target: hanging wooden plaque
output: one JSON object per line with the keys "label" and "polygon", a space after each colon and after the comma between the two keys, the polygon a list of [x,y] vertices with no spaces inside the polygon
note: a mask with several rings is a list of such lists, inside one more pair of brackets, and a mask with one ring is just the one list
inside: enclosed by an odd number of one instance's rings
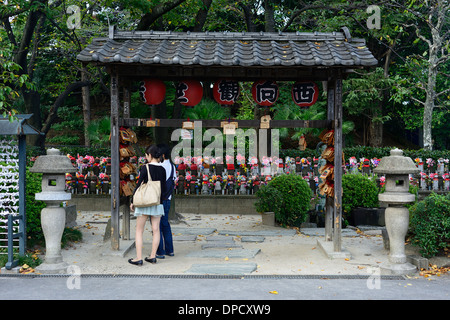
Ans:
{"label": "hanging wooden plaque", "polygon": [[262,116],[261,119],[260,128],[263,129],[269,129],[270,127],[270,121],[271,119],[270,115],[264,115],[266,116]]}
{"label": "hanging wooden plaque", "polygon": [[184,121],[182,124],[182,129],[191,130],[195,129],[194,128],[194,122],[190,121]]}

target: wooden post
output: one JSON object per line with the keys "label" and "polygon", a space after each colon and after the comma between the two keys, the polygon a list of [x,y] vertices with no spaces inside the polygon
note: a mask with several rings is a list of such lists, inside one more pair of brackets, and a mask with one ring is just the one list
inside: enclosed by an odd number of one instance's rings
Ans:
{"label": "wooden post", "polygon": [[[325,221],[325,241],[331,241],[333,233],[333,212],[334,208],[333,199],[327,196],[326,198]],[[327,120],[334,120],[334,116],[335,94],[334,89],[335,91],[335,79],[332,79],[327,82]]]}
{"label": "wooden post", "polygon": [[334,108],[335,106],[334,123],[335,136],[334,147],[335,152],[334,165],[334,226],[333,243],[335,252],[341,252],[341,232],[342,210],[342,176],[343,172],[342,165],[342,143],[343,139],[342,132],[342,120],[343,116],[342,99],[342,73],[339,69],[335,85],[335,99]]}
{"label": "wooden post", "polygon": [[119,164],[119,91],[119,78],[116,70],[113,70],[111,74],[111,246],[113,250],[119,250],[119,223],[120,191]]}
{"label": "wooden post", "polygon": [[[130,197],[126,197],[126,199],[123,207],[122,228],[122,235],[124,240],[130,240]],[[125,85],[123,89],[123,118],[129,118],[130,116],[130,104],[131,102],[130,89],[129,85]]]}

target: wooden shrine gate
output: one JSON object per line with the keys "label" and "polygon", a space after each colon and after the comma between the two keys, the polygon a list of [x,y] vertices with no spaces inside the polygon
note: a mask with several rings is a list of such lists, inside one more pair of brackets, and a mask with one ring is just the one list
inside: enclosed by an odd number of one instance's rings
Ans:
{"label": "wooden shrine gate", "polygon": [[[333,250],[341,253],[342,183],[342,115],[342,81],[353,69],[374,67],[378,63],[366,46],[364,39],[353,39],[345,26],[341,32],[325,33],[287,33],[283,32],[275,33],[189,32],[185,33],[150,31],[118,31],[112,26],[109,31],[109,37],[95,39],[76,57],[79,61],[105,67],[106,71],[110,74],[111,107],[111,245],[113,250],[119,250],[119,126],[144,126],[147,119],[130,119],[130,90],[132,82],[150,78],[166,81],[177,81],[191,79],[206,81],[215,81],[221,79],[244,81],[270,80],[277,81],[322,81],[327,91],[327,120],[306,121],[302,120],[270,120],[270,129],[288,127],[329,128],[334,130],[334,198],[327,197],[326,205],[325,240],[333,242]],[[181,128],[185,119],[157,119],[155,126]],[[238,128],[260,128],[261,120],[232,120],[238,123]],[[222,120],[195,119],[201,121],[204,128],[221,127]],[[123,89],[122,102],[119,96]]]}

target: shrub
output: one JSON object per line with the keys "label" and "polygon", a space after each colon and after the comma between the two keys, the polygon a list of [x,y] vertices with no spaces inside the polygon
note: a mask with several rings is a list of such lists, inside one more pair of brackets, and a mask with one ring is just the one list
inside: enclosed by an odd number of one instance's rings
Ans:
{"label": "shrub", "polygon": [[256,211],[260,213],[266,212],[270,212],[279,213],[283,204],[282,195],[277,189],[272,186],[268,185],[262,185],[256,193],[257,200],[255,204]]}
{"label": "shrub", "polygon": [[423,256],[428,258],[439,254],[441,250],[448,248],[450,241],[450,193],[445,196],[432,193],[423,200],[418,202],[409,209],[411,218],[410,221],[410,231],[412,234],[411,239],[413,245],[420,247],[420,251]]}
{"label": "shrub", "polygon": [[282,225],[293,225],[298,226],[306,220],[308,210],[309,210],[312,192],[307,182],[300,175],[288,174],[278,176],[269,183],[269,185],[277,189],[281,194],[283,202],[281,209],[278,213],[275,213],[275,220]]}
{"label": "shrub", "polygon": [[26,214],[27,244],[29,246],[38,243],[44,240],[41,224],[40,214],[42,209],[46,207],[46,205],[43,201],[35,200],[35,194],[41,192],[42,173],[30,173],[27,167],[26,178]]}
{"label": "shrub", "polygon": [[342,178],[342,206],[343,212],[347,213],[351,212],[353,208],[360,207],[364,207],[369,208],[378,207],[379,204],[378,199],[378,188],[375,181],[373,181],[366,176],[361,174],[345,174]]}

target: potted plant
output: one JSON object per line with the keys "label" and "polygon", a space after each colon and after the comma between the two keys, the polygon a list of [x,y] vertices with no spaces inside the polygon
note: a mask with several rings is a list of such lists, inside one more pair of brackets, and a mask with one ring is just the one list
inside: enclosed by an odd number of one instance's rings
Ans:
{"label": "potted plant", "polygon": [[275,226],[275,214],[279,213],[283,205],[283,201],[281,193],[275,188],[269,185],[261,185],[256,194],[257,199],[254,205],[255,205],[256,211],[262,215],[262,221],[264,225]]}
{"label": "potted plant", "polygon": [[342,180],[342,187],[343,191],[342,198],[342,206],[343,212],[346,217],[349,224],[356,226],[357,225],[371,225],[380,226],[384,225],[384,211],[382,208],[378,208],[379,204],[378,197],[379,190],[375,181],[371,180],[368,176],[359,173],[355,174],[344,174]]}

